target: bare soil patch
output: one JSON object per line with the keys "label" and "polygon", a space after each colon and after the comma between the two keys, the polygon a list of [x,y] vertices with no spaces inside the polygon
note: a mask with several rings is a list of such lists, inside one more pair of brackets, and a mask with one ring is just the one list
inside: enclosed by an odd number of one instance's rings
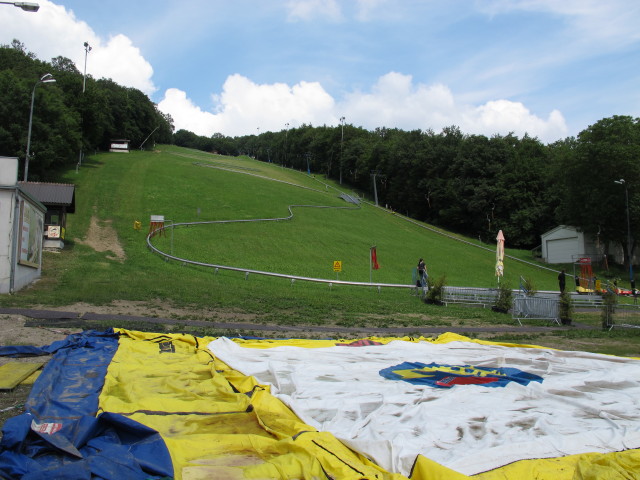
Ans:
{"label": "bare soil patch", "polygon": [[[119,241],[116,231],[112,226],[112,220],[99,220],[95,214],[91,218],[90,224],[85,240],[74,239],[77,243],[89,246],[98,252],[110,252],[114,255],[106,257],[109,259],[123,263],[126,259],[126,255],[122,246]],[[94,206],[94,214],[96,209]]]}

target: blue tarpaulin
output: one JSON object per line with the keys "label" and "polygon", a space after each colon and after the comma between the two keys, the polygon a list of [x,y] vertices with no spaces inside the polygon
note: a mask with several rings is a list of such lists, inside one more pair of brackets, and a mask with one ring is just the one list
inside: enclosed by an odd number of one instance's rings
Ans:
{"label": "blue tarpaulin", "polygon": [[107,369],[118,347],[118,334],[110,330],[105,332],[88,331],[70,336],[66,339],[41,348],[17,346],[0,348],[0,355],[16,356],[55,353],[34,384],[25,406],[26,412],[5,422],[0,449],[0,477],[28,480],[61,478],[68,479],[147,479],[173,476],[172,462],[164,441],[156,431],[118,414],[104,413],[96,417],[98,410],[98,398],[103,386]]}

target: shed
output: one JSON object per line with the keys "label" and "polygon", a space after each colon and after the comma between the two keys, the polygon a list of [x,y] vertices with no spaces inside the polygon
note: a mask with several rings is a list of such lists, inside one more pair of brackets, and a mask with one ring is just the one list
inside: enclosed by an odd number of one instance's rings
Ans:
{"label": "shed", "polygon": [[592,236],[580,231],[576,227],[564,225],[560,225],[541,235],[542,249],[542,259],[548,263],[572,263],[579,257],[588,257],[600,254],[597,248],[595,240]]}
{"label": "shed", "polygon": [[44,243],[43,247],[49,249],[60,249],[64,247],[64,242],[66,227],[67,213],[75,213],[75,185],[71,184],[31,182],[17,182],[20,188],[35,198],[47,208],[44,223]]}
{"label": "shed", "polygon": [[115,139],[110,141],[110,147],[109,152],[125,153],[129,153],[129,148],[130,140],[126,139]]}

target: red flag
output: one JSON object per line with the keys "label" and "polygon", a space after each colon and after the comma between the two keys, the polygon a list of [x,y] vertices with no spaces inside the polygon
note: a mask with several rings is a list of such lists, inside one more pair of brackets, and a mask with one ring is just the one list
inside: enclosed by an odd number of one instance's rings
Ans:
{"label": "red flag", "polygon": [[377,261],[377,255],[376,248],[375,246],[370,248],[371,255],[371,259],[372,269],[379,269],[379,265]]}

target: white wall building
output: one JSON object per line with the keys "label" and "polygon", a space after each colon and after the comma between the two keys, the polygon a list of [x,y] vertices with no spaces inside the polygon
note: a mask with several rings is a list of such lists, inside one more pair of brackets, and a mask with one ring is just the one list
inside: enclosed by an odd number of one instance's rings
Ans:
{"label": "white wall building", "polygon": [[[601,258],[605,250],[602,245],[598,245],[597,239],[591,235],[586,234],[575,227],[565,225],[561,225],[541,235],[541,239],[542,257],[544,261],[551,264],[564,263],[575,263],[580,257]],[[620,244],[609,244],[607,257],[612,261],[622,264],[624,260],[624,253]],[[635,264],[637,260],[635,254],[633,259]]]}
{"label": "white wall building", "polygon": [[46,207],[18,186],[18,158],[0,157],[0,294],[16,292],[41,277],[44,217],[46,211]]}

